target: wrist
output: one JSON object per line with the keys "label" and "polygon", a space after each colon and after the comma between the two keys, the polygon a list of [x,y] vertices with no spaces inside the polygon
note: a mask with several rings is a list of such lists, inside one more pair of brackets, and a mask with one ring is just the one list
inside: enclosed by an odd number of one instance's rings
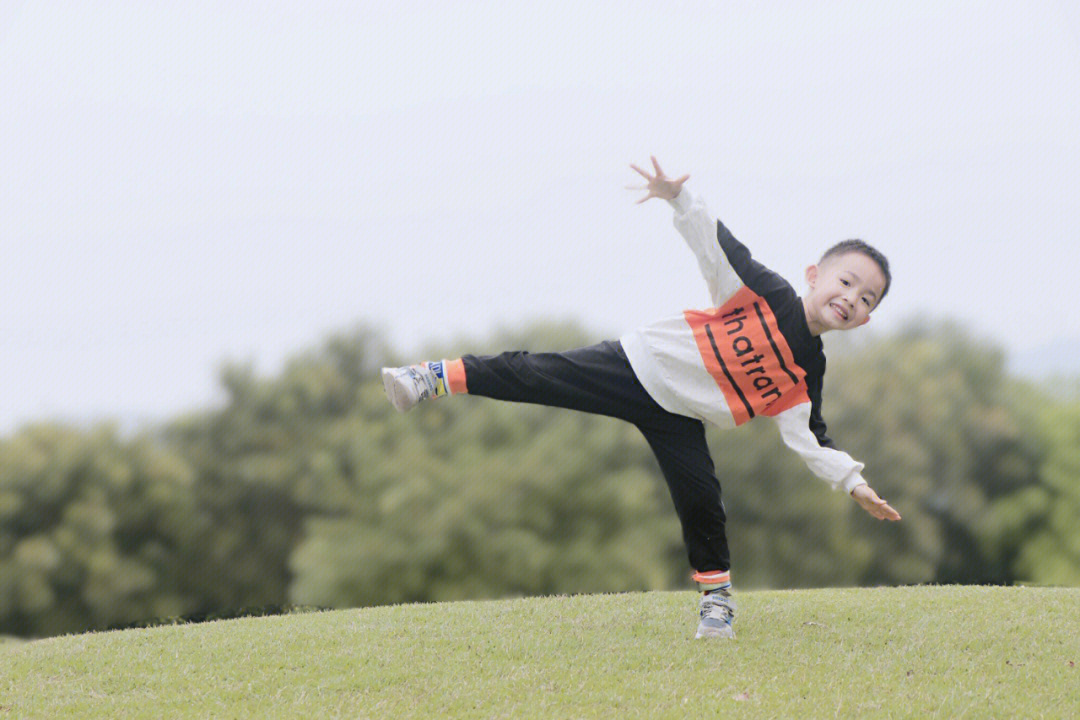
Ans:
{"label": "wrist", "polygon": [[685,213],[689,210],[692,200],[690,192],[684,186],[679,188],[679,192],[673,197],[667,201],[675,210],[681,213]]}
{"label": "wrist", "polygon": [[842,486],[848,493],[854,497],[853,493],[857,488],[868,484],[866,480],[858,472],[854,472],[853,474],[844,480]]}

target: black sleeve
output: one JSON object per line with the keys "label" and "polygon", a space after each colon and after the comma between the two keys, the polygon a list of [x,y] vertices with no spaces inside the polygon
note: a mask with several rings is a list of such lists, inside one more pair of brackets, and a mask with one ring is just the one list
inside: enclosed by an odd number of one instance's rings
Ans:
{"label": "black sleeve", "polygon": [[798,296],[793,287],[781,276],[754,259],[746,246],[737,240],[719,219],[717,225],[718,244],[742,283],[765,299],[778,317],[785,314],[791,303],[798,300]]}
{"label": "black sleeve", "polygon": [[762,285],[771,286],[778,280],[784,282],[781,278],[760,263],[753,259],[747,247],[736,239],[722,222],[717,220],[717,233],[718,243],[732,267],[743,283],[760,294],[765,294],[756,289]]}
{"label": "black sleeve", "polygon": [[808,373],[806,378],[808,395],[811,401],[811,410],[809,424],[810,429],[816,437],[820,446],[835,449],[834,442],[826,434],[827,429],[821,413],[823,376],[825,371],[823,366],[820,373]]}

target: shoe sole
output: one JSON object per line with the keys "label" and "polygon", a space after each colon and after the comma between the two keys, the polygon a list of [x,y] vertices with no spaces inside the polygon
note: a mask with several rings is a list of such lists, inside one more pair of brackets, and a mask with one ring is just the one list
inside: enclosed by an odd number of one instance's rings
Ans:
{"label": "shoe sole", "polygon": [[709,639],[713,638],[734,639],[735,635],[733,630],[724,631],[720,630],[709,630],[704,632],[700,632],[695,635],[695,639]]}
{"label": "shoe sole", "polygon": [[405,389],[401,387],[392,368],[383,368],[381,374],[385,393],[393,406],[400,412],[405,412],[415,405],[417,401],[412,401]]}

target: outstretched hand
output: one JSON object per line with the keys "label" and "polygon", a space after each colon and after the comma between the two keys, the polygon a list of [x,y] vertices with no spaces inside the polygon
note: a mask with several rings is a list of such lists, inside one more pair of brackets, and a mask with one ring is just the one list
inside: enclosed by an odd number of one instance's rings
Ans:
{"label": "outstretched hand", "polygon": [[630,167],[641,175],[648,181],[646,185],[640,186],[627,186],[627,189],[638,190],[647,190],[648,194],[636,202],[640,204],[654,197],[666,200],[672,200],[677,197],[683,185],[689,177],[689,174],[673,180],[666,177],[658,164],[655,156],[650,156],[656,175],[650,175],[632,163]]}
{"label": "outstretched hand", "polygon": [[878,519],[896,521],[902,520],[899,513],[878,496],[869,485],[863,484],[852,489],[851,495],[862,508]]}

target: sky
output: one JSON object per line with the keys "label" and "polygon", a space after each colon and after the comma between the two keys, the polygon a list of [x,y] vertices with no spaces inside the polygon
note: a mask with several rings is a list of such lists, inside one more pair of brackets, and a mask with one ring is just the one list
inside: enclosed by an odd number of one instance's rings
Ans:
{"label": "sky", "polygon": [[1080,345],[1080,5],[1062,2],[294,2],[0,2],[0,434],[33,420],[152,422],[220,402],[218,375],[224,362],[247,362],[270,375],[287,359],[357,325],[378,328],[402,352],[548,317],[578,319],[600,340],[708,302],[704,281],[660,200],[638,205],[630,163],[645,165],[654,154],[669,175],[690,174],[689,186],[754,254],[802,290],[805,267],[837,240],[862,237],[889,255],[895,283],[866,330],[883,333],[916,317],[957,320],[1018,358]]}

